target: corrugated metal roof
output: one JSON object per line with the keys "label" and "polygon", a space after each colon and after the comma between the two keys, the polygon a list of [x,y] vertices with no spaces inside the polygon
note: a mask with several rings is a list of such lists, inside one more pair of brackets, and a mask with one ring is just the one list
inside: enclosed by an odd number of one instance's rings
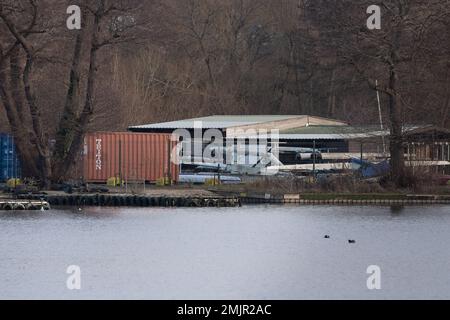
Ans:
{"label": "corrugated metal roof", "polygon": [[303,115],[216,115],[214,116],[204,117],[168,122],[134,126],[129,127],[130,130],[149,129],[194,129],[195,122],[201,122],[202,128],[206,129],[210,129],[214,128],[219,129],[224,129],[239,126],[251,125],[261,123],[307,117]]}
{"label": "corrugated metal roof", "polygon": [[307,126],[289,129],[280,131],[280,134],[337,134],[335,135],[342,134],[346,134],[361,133],[372,132],[376,130],[373,128],[366,128],[347,126],[332,126],[315,125],[311,126]]}
{"label": "corrugated metal roof", "polygon": [[[329,126],[316,125],[312,126],[308,126],[289,129],[280,131],[280,138],[287,139],[352,139],[387,136],[391,135],[389,129],[381,130],[379,126],[374,125],[362,126]],[[426,129],[430,126],[410,125],[405,125],[403,128],[403,133],[408,134],[420,129]]]}
{"label": "corrugated metal roof", "polygon": [[[278,137],[282,140],[328,140],[357,139],[377,137],[385,136],[389,135],[389,131],[382,131],[373,126],[363,127],[344,126],[332,125],[312,125],[288,129],[280,131]],[[256,139],[256,136],[249,136],[244,133],[244,137],[252,139]],[[271,135],[269,131],[267,135]]]}
{"label": "corrugated metal roof", "polygon": [[313,134],[315,133],[307,134],[279,134],[278,136],[274,135],[275,136],[269,134],[261,136],[253,135],[242,135],[230,136],[226,139],[246,138],[244,139],[262,139],[260,138],[271,139],[277,138],[280,140],[341,140],[360,139],[373,138],[377,137],[386,136],[385,132],[370,132],[372,133],[346,134]]}
{"label": "corrugated metal roof", "polygon": [[385,136],[387,135],[383,132],[374,133],[346,134],[312,134],[314,133],[308,134],[280,134],[279,137],[280,140],[339,140],[360,139],[371,138]]}

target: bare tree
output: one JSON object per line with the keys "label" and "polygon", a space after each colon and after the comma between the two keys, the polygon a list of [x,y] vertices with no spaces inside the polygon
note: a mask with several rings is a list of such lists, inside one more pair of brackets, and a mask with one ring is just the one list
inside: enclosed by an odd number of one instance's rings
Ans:
{"label": "bare tree", "polygon": [[[83,8],[84,27],[76,33],[67,94],[61,119],[58,126],[53,154],[51,151],[48,137],[42,126],[41,108],[37,103],[31,78],[34,71],[35,60],[45,58],[34,44],[43,38],[39,35],[51,34],[49,30],[37,29],[43,24],[39,20],[46,12],[53,2],[38,2],[34,0],[26,0],[18,2],[0,2],[0,14],[1,28],[6,32],[5,41],[9,46],[0,48],[1,82],[0,91],[3,104],[24,165],[26,175],[39,177],[44,184],[65,179],[80,149],[85,132],[94,112],[94,93],[97,75],[99,49],[135,38],[126,32],[137,24],[132,14],[140,6],[132,1],[85,0],[78,4]],[[83,68],[87,68],[87,72],[83,78],[82,72]],[[31,127],[28,126],[27,117],[31,119]],[[37,39],[30,39],[30,35],[37,36]],[[84,47],[89,51],[83,56]],[[8,62],[10,72],[7,76]],[[29,21],[24,27],[24,21]]]}
{"label": "bare tree", "polygon": [[[431,48],[424,44],[431,44],[426,38],[432,35],[428,32],[434,29],[437,24],[441,24],[450,13],[449,1],[428,1],[425,5],[424,1],[410,1],[396,0],[382,5],[382,30],[369,30],[366,25],[367,16],[355,14],[359,12],[364,12],[372,3],[368,1],[362,1],[358,3],[343,1],[337,5],[337,15],[333,21],[343,31],[338,37],[340,59],[353,66],[358,73],[367,83],[370,88],[382,92],[387,98],[390,132],[391,176],[397,186],[405,185],[403,134],[404,126],[408,120],[404,113],[408,107],[410,112],[421,108],[412,105],[411,95],[417,88],[418,82],[422,83],[424,79],[417,78],[417,75],[412,73],[411,67],[418,64],[423,66],[426,60],[433,59],[433,52],[438,52],[442,49],[439,43],[434,43]],[[415,85],[411,86],[409,81],[413,81]]]}

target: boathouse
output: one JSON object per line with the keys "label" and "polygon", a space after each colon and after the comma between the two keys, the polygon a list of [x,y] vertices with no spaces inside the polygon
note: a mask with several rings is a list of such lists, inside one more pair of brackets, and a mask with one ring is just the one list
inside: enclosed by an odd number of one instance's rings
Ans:
{"label": "boathouse", "polygon": [[[217,115],[207,117],[187,119],[183,120],[168,122],[149,124],[129,127],[130,131],[134,132],[157,133],[171,133],[177,130],[187,130],[194,138],[194,131],[200,127],[203,135],[207,130],[211,129],[220,131],[225,140],[236,139],[235,132],[270,132],[277,129],[279,146],[286,148],[294,147],[310,148],[314,147],[319,150],[323,150],[327,152],[348,152],[348,139],[347,135],[351,130],[349,125],[345,122],[338,120],[306,115]],[[290,162],[290,157],[289,153],[282,153],[280,160],[283,162]],[[210,141],[201,141],[205,146]],[[245,142],[249,145],[250,136]]]}

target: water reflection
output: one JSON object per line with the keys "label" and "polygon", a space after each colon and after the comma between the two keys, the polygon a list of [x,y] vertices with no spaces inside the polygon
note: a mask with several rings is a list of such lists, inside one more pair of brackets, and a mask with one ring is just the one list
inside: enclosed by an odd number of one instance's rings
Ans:
{"label": "water reflection", "polygon": [[390,208],[390,209],[392,216],[398,216],[402,214],[405,210],[405,206],[403,205],[392,205]]}
{"label": "water reflection", "polygon": [[54,218],[93,219],[104,219],[117,217],[123,213],[122,209],[114,207],[86,207],[61,206],[57,207],[53,207],[52,210],[44,211],[0,211],[0,220],[12,220],[16,219],[21,220],[40,220]]}

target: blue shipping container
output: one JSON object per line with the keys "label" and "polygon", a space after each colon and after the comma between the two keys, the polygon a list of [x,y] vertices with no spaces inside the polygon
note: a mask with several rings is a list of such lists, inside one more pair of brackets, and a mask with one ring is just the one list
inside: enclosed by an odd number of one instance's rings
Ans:
{"label": "blue shipping container", "polygon": [[8,134],[0,133],[0,181],[5,181],[11,178],[21,178],[21,168],[19,160],[14,142],[14,138]]}

